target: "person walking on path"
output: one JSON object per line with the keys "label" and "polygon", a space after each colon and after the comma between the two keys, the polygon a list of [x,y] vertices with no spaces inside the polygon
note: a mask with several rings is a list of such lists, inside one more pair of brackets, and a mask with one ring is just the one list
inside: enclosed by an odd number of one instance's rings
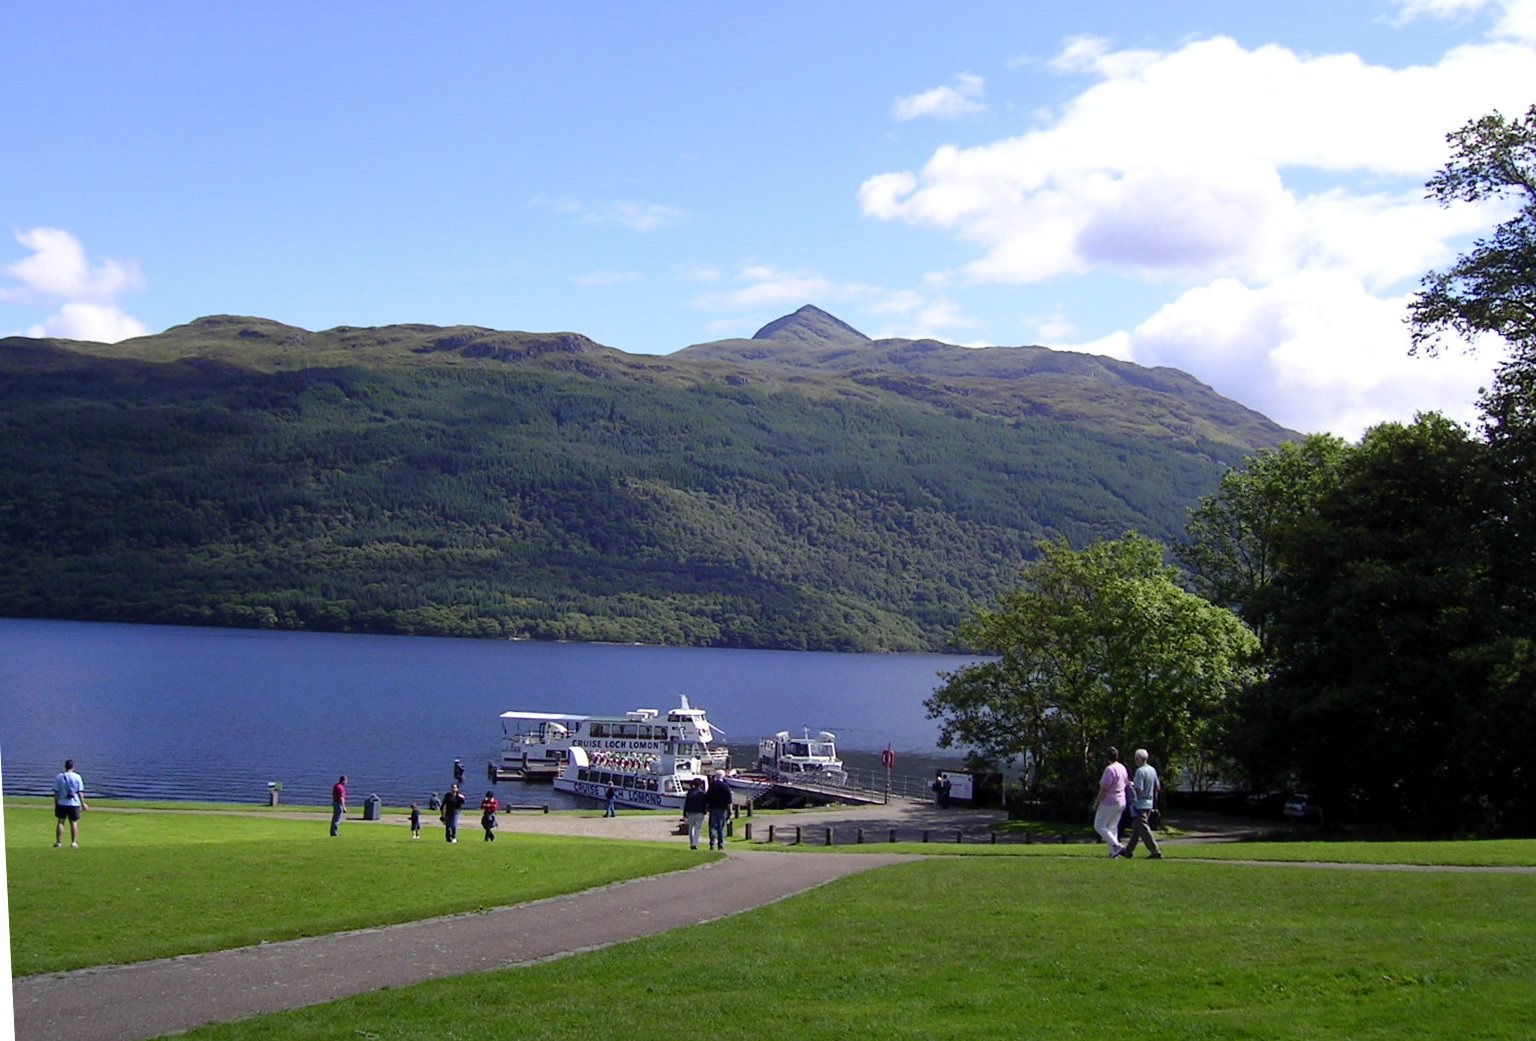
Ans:
{"label": "person walking on path", "polygon": [[341,775],[332,790],[332,817],[330,827],[330,836],[335,837],[339,832],[339,826],[342,820],[346,809],[347,781],[346,775]]}
{"label": "person walking on path", "polygon": [[419,839],[421,822],[419,806],[415,803],[411,803],[409,817],[411,833],[411,839]]}
{"label": "person walking on path", "polygon": [[453,784],[442,800],[442,806],[441,819],[445,826],[445,840],[451,844],[456,844],[459,819],[460,813],[466,801],[457,784]]}
{"label": "person walking on path", "polygon": [[1149,849],[1149,858],[1161,859],[1162,855],[1156,838],[1153,833],[1151,817],[1160,791],[1160,782],[1156,769],[1150,765],[1148,752],[1144,749],[1137,749],[1134,753],[1135,771],[1131,781],[1132,791],[1132,834],[1121,855],[1128,859],[1133,857],[1139,840]]}
{"label": "person walking on path", "polygon": [[706,794],[706,800],[709,819],[708,830],[709,848],[724,851],[726,830],[730,815],[732,803],[732,793],[723,771],[716,770],[710,780]]}
{"label": "person walking on path", "polygon": [[1108,763],[1101,776],[1094,804],[1095,817],[1094,828],[1107,844],[1110,859],[1118,857],[1124,852],[1117,835],[1118,823],[1127,803],[1126,792],[1129,781],[1127,770],[1118,760],[1118,750],[1111,746],[1107,751]]}
{"label": "person walking on path", "polygon": [[499,809],[499,803],[492,790],[488,790],[480,805],[482,815],[481,820],[481,825],[484,831],[484,841],[494,841],[497,824],[497,813]]}
{"label": "person walking on path", "polygon": [[603,817],[616,817],[617,793],[616,786],[610,785],[606,788],[605,795],[606,803]]}
{"label": "person walking on path", "polygon": [[75,770],[74,759],[67,759],[61,772],[55,776],[53,784],[56,824],[54,848],[61,848],[65,820],[69,822],[71,848],[78,848],[80,814],[89,808],[83,796],[83,779]]}
{"label": "person walking on path", "polygon": [[697,849],[702,825],[708,810],[708,801],[705,783],[701,778],[694,778],[684,800],[683,810],[691,849]]}

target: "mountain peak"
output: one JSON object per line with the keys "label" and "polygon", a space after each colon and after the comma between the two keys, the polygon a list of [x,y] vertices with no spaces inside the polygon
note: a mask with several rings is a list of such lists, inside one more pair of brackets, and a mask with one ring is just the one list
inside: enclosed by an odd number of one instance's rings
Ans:
{"label": "mountain peak", "polygon": [[795,312],[767,324],[752,336],[753,340],[787,341],[809,346],[856,346],[871,342],[870,338],[832,315],[812,305],[805,305]]}

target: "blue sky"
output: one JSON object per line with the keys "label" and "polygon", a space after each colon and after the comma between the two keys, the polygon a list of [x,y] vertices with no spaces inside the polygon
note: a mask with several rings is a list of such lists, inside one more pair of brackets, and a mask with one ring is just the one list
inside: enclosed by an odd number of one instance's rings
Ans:
{"label": "blue sky", "polygon": [[1536,100],[1536,0],[1299,0],[1285,5],[1220,2],[696,3],[266,3],[10,4],[0,112],[0,332],[115,341],[216,313],[257,315],[313,330],[407,322],[582,333],[623,351],[657,353],[754,330],[808,302],[875,336],[929,336],[967,345],[1036,343],[1179,367],[1290,427],[1356,436],[1370,424],[1434,408],[1468,421],[1499,351],[1412,360],[1401,318],[1416,282],[1500,219],[1496,210],[1442,210],[1423,199],[1423,181],[1446,160],[1444,134],[1495,108],[1514,115]]}

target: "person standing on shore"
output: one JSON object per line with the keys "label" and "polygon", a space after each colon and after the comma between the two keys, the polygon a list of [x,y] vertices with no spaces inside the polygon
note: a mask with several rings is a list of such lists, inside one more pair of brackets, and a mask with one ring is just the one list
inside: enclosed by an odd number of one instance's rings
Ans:
{"label": "person standing on shore", "polygon": [[347,776],[342,774],[332,789],[332,817],[330,827],[330,835],[335,838],[339,832],[339,826],[346,810]]}
{"label": "person standing on shore", "polygon": [[54,777],[53,787],[56,819],[55,848],[61,848],[65,820],[69,822],[71,848],[78,848],[80,814],[89,808],[83,796],[83,779],[75,770],[74,759],[67,759],[61,772]]}
{"label": "person standing on shore", "polygon": [[730,817],[732,802],[732,794],[724,772],[716,770],[710,780],[706,794],[709,820],[708,829],[709,848],[724,850],[727,825]]}
{"label": "person standing on shore", "polygon": [[456,844],[459,819],[460,813],[466,801],[457,784],[453,784],[450,788],[442,801],[441,819],[445,826],[445,840],[451,844]]}
{"label": "person standing on shore", "polygon": [[419,839],[420,835],[420,811],[417,803],[410,803],[409,819],[412,839]]}
{"label": "person standing on shore", "polygon": [[481,825],[485,833],[484,841],[495,841],[495,830],[498,824],[497,815],[499,808],[499,803],[493,791],[488,790],[480,805],[482,813]]}
{"label": "person standing on shore", "polygon": [[700,833],[708,808],[708,801],[705,783],[702,778],[694,778],[684,800],[683,811],[691,848],[696,850]]}
{"label": "person standing on shore", "polygon": [[1129,782],[1126,768],[1118,760],[1118,750],[1111,746],[1107,751],[1108,763],[1100,778],[1098,792],[1093,805],[1095,813],[1094,828],[1107,844],[1110,859],[1118,857],[1124,852],[1117,833],[1120,818],[1126,807],[1126,790]]}
{"label": "person standing on shore", "polygon": [[1151,817],[1160,791],[1160,781],[1156,770],[1150,765],[1148,752],[1144,749],[1137,749],[1134,753],[1135,771],[1131,781],[1132,793],[1132,834],[1121,855],[1129,859],[1133,857],[1138,841],[1144,842],[1149,851],[1149,859],[1162,859],[1160,847],[1153,833]]}

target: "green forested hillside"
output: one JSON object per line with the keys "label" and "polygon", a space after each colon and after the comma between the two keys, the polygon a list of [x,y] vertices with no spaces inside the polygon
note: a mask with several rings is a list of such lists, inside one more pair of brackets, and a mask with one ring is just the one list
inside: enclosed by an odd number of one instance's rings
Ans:
{"label": "green forested hillside", "polygon": [[1187,508],[1256,442],[1250,431],[1223,442],[1163,428],[1152,436],[1124,432],[1137,394],[1093,405],[1117,422],[1065,421],[1038,409],[991,416],[950,401],[821,373],[788,379],[736,362],[631,356],[579,337],[410,326],[311,333],[259,319],[214,318],[116,346],[15,339],[0,341],[0,615],[420,633],[798,648],[935,649],[944,646],[963,615],[1008,587],[1038,538],[1065,534],[1074,544],[1135,529],[1169,540],[1183,527]]}

